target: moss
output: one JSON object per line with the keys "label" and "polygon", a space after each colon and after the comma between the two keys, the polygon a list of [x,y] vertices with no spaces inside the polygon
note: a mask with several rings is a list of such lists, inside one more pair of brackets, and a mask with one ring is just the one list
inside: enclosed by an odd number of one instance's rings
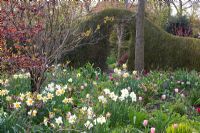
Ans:
{"label": "moss", "polygon": [[[86,43],[87,45],[76,50],[68,56],[74,66],[80,66],[88,62],[93,63],[95,67],[106,68],[106,59],[109,54],[110,50],[109,40],[109,36],[111,33],[114,24],[124,21],[130,30],[131,34],[131,38],[130,42],[129,53],[128,66],[129,70],[134,70],[134,60],[135,52],[134,54],[135,34],[135,22],[134,13],[126,10],[120,9],[107,9],[88,18],[87,20],[80,24],[80,31],[83,32],[89,29],[95,31],[98,24],[102,25],[98,32],[94,32],[91,36],[83,40],[80,44]],[[169,34],[160,28],[155,25],[146,18],[145,21],[145,69],[172,69],[183,68],[200,70],[200,40],[192,38],[184,37],[180,37]],[[114,22],[104,23],[104,18],[107,16],[115,18]]]}

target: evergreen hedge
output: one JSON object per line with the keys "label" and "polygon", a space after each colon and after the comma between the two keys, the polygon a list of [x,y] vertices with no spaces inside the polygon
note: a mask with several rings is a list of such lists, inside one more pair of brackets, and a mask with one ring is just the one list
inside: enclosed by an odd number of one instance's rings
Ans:
{"label": "evergreen hedge", "polygon": [[[104,69],[106,68],[106,60],[110,50],[109,41],[109,36],[115,23],[125,22],[128,26],[131,32],[131,39],[129,49],[129,53],[128,66],[129,70],[134,70],[134,60],[135,52],[134,54],[135,34],[135,20],[134,13],[126,10],[120,9],[108,9],[93,15],[80,24],[80,32],[83,32],[89,29],[95,31],[99,23],[102,26],[98,32],[94,32],[91,36],[83,40],[80,44],[88,44],[77,49],[71,53],[67,55],[68,59],[72,61],[72,66],[80,66],[88,62],[94,63],[94,66]],[[168,68],[172,69],[183,68],[191,69],[200,70],[200,40],[195,38],[183,37],[174,36],[166,32],[151,22],[146,18],[145,21],[145,69],[164,69]],[[104,23],[104,18],[107,16],[115,18],[113,22]]]}
{"label": "evergreen hedge", "polygon": [[[166,69],[168,68],[173,70],[176,69],[181,68],[185,68],[190,70],[194,69],[199,71],[200,69],[200,40],[194,38],[184,37],[180,37],[172,35],[166,32],[160,28],[156,26],[147,19],[145,19],[145,69]],[[135,39],[135,35],[133,32],[132,40],[133,40],[130,46],[129,51],[129,55],[128,64],[129,70],[133,70],[134,68],[134,55],[135,57],[134,50]]]}
{"label": "evergreen hedge", "polygon": [[[109,37],[113,29],[114,24],[119,23],[123,20],[123,21],[129,19],[132,14],[133,13],[125,10],[112,9],[110,10],[105,10],[99,13],[93,15],[79,25],[79,29],[81,33],[83,33],[91,29],[92,33],[89,37],[86,37],[82,42],[81,40],[80,45],[83,44],[87,44],[80,47],[71,52],[63,57],[62,61],[69,60],[71,61],[70,65],[74,67],[78,67],[83,65],[89,62],[94,64],[94,67],[99,67],[102,69],[106,69],[107,67],[106,60],[110,53],[110,42]],[[107,21],[105,24],[104,21],[106,17],[114,17],[114,21]],[[100,25],[100,29],[98,31],[97,29],[98,25]]]}

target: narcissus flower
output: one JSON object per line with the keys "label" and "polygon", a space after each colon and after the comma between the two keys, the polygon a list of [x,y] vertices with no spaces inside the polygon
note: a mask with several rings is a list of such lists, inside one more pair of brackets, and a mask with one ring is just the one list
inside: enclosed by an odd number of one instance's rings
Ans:
{"label": "narcissus flower", "polygon": [[109,89],[105,89],[103,90],[106,95],[110,94],[110,90]]}
{"label": "narcissus flower", "polygon": [[91,129],[93,126],[93,124],[89,121],[87,121],[84,125],[87,129]]}
{"label": "narcissus flower", "polygon": [[68,78],[68,82],[72,83],[73,81],[71,77],[69,80]]}
{"label": "narcissus flower", "polygon": [[49,112],[49,118],[53,118],[55,115],[55,113],[53,112]]}
{"label": "narcissus flower", "polygon": [[26,103],[28,106],[32,106],[34,102],[35,101],[31,98],[28,98],[26,102]]}
{"label": "narcissus flower", "polygon": [[129,95],[128,89],[122,89],[121,92],[121,96],[118,98],[122,101],[125,100],[125,97],[126,99]]}
{"label": "narcissus flower", "polygon": [[79,73],[78,72],[77,77],[80,77],[82,75]]}
{"label": "narcissus flower", "polygon": [[119,82],[115,82],[115,85],[118,86],[119,84]]}
{"label": "narcissus flower", "polygon": [[109,96],[113,101],[117,101],[118,97],[118,96],[113,93],[115,92],[111,92],[109,95]]}
{"label": "narcissus flower", "polygon": [[71,115],[68,119],[68,120],[70,124],[74,124],[75,123],[77,118],[75,114],[73,115]]}
{"label": "narcissus flower", "polygon": [[42,97],[42,100],[44,103],[48,101],[48,100],[47,96],[43,96],[45,97]]}
{"label": "narcissus flower", "polygon": [[21,97],[19,97],[21,101],[22,100],[23,101],[26,96],[26,95],[22,93],[21,92],[19,96]]}
{"label": "narcissus flower", "polygon": [[36,116],[37,114],[37,110],[30,110],[28,113],[28,115],[32,116]]}
{"label": "narcissus flower", "polygon": [[122,67],[125,71],[127,69],[127,65],[125,64],[123,64]]}
{"label": "narcissus flower", "polygon": [[50,100],[55,96],[51,93],[47,93],[47,98]]}
{"label": "narcissus flower", "polygon": [[107,103],[107,100],[103,95],[98,97],[99,102],[103,103],[103,104]]}
{"label": "narcissus flower", "polygon": [[73,104],[73,98],[64,98],[64,100],[62,102],[66,104],[69,103]]}
{"label": "narcissus flower", "polygon": [[133,71],[132,74],[135,75],[137,74],[137,71]]}
{"label": "narcissus flower", "polygon": [[0,96],[4,96],[8,94],[10,92],[8,90],[4,89],[2,90],[0,90]]}
{"label": "narcissus flower", "polygon": [[19,109],[21,106],[21,102],[15,102],[14,104],[13,102],[13,106],[15,109]]}
{"label": "narcissus flower", "polygon": [[133,92],[132,93],[131,91],[130,96],[132,100],[132,102],[136,102],[137,100],[136,94]]}
{"label": "narcissus flower", "polygon": [[93,85],[97,85],[97,82],[95,81],[93,81]]}
{"label": "narcissus flower", "polygon": [[129,77],[129,73],[127,72],[126,72],[122,75],[124,77],[122,78],[126,78]]}
{"label": "narcissus flower", "polygon": [[87,109],[87,107],[82,107],[80,110],[81,113],[84,114],[86,113]]}
{"label": "narcissus flower", "polygon": [[56,96],[59,96],[65,93],[65,90],[63,89],[59,89],[57,90],[56,91]]}
{"label": "narcissus flower", "polygon": [[54,125],[56,124],[51,123],[50,126],[53,128],[57,127]]}
{"label": "narcissus flower", "polygon": [[114,74],[115,73],[119,75],[121,75],[121,70],[117,68],[115,68],[114,70]]}
{"label": "narcissus flower", "polygon": [[27,98],[32,97],[32,93],[30,92],[28,92],[25,94]]}
{"label": "narcissus flower", "polygon": [[48,84],[46,88],[45,86],[45,90],[49,92],[54,92],[55,90],[55,85],[52,81],[52,83]]}
{"label": "narcissus flower", "polygon": [[48,123],[48,118],[46,117],[45,116],[43,122],[46,127]]}
{"label": "narcissus flower", "polygon": [[11,101],[12,99],[12,97],[10,96],[6,96],[6,101]]}
{"label": "narcissus flower", "polygon": [[93,111],[92,107],[88,107],[87,112],[88,119],[92,119],[94,116],[95,115]]}
{"label": "narcissus flower", "polygon": [[59,125],[63,124],[62,117],[60,116],[57,118],[55,118],[56,123]]}
{"label": "narcissus flower", "polygon": [[86,94],[86,98],[89,99],[90,98],[90,94]]}
{"label": "narcissus flower", "polygon": [[42,100],[42,94],[37,94],[36,98],[37,96],[37,100]]}
{"label": "narcissus flower", "polygon": [[102,124],[106,123],[106,118],[103,116],[101,116],[97,118],[96,121],[98,123],[102,125]]}
{"label": "narcissus flower", "polygon": [[110,118],[111,114],[112,113],[108,112],[106,114],[106,118]]}

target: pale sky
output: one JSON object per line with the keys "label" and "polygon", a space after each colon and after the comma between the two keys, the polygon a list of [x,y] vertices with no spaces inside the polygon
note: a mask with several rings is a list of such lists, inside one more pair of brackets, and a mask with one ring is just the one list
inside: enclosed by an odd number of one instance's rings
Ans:
{"label": "pale sky", "polygon": [[[200,0],[190,0],[193,1],[193,6],[195,7],[196,5],[196,10],[195,11],[199,16],[200,18]],[[172,10],[172,15],[176,15],[177,11],[176,13],[176,10],[174,6],[171,6],[173,11]],[[193,10],[192,12],[192,8],[188,8],[186,11],[190,14],[192,14]],[[179,2],[178,1],[180,0],[174,0],[174,2],[175,2],[177,6],[179,6]],[[192,4],[190,3],[186,4],[183,6],[185,7],[183,8],[188,7]],[[185,3],[189,0],[182,0],[184,5],[184,3]]]}
{"label": "pale sky", "polygon": [[[193,6],[197,6],[196,10],[195,11],[198,15],[200,19],[200,0],[192,0],[191,1],[193,1]],[[186,3],[186,2],[190,0],[184,0],[181,1],[184,2],[182,3],[186,5],[183,6],[184,8],[189,6],[192,4],[190,3],[185,4]],[[172,9],[172,15],[176,15],[177,11],[176,13],[176,10],[173,5],[171,5]],[[193,11],[192,12],[192,8],[190,8],[186,10],[187,12],[187,14],[188,12],[190,16],[191,15]],[[173,1],[176,3],[177,7],[179,6],[179,0],[170,0]],[[97,0],[92,0],[93,4],[92,2],[92,5],[97,5],[95,4],[99,1]],[[136,5],[138,0],[127,0],[131,2],[134,1],[136,2],[134,2]],[[103,0],[99,0],[101,1]]]}

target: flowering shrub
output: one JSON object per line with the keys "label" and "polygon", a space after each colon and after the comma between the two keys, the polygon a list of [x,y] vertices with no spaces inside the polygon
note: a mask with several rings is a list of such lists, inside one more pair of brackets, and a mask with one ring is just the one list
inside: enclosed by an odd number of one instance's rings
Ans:
{"label": "flowering shrub", "polygon": [[[29,89],[30,75],[22,72],[14,75],[4,75],[0,81],[0,103],[1,107],[0,114],[0,131],[3,132],[7,131],[26,132],[28,131],[33,132],[37,131],[44,132],[63,132],[67,131],[78,132],[122,132],[126,131],[131,132],[157,133],[167,131],[166,127],[169,127],[174,124],[188,123],[193,122],[190,126],[192,130],[199,131],[200,119],[198,112],[189,101],[190,87],[192,86],[195,90],[195,83],[199,80],[196,73],[190,73],[178,71],[174,73],[160,72],[151,72],[147,75],[140,78],[136,71],[131,73],[126,71],[126,66],[125,64],[120,68],[115,68],[113,73],[109,74],[105,74],[98,69],[94,69],[91,65],[86,65],[85,67],[78,69],[63,69],[60,65],[52,68],[51,72],[47,72],[46,74],[48,78],[42,87],[41,93],[36,92],[34,93],[28,91]],[[178,103],[183,103],[184,112],[180,113],[174,110],[175,105],[179,106]],[[181,84],[176,82],[181,80]],[[186,80],[184,78],[187,73]]]}

